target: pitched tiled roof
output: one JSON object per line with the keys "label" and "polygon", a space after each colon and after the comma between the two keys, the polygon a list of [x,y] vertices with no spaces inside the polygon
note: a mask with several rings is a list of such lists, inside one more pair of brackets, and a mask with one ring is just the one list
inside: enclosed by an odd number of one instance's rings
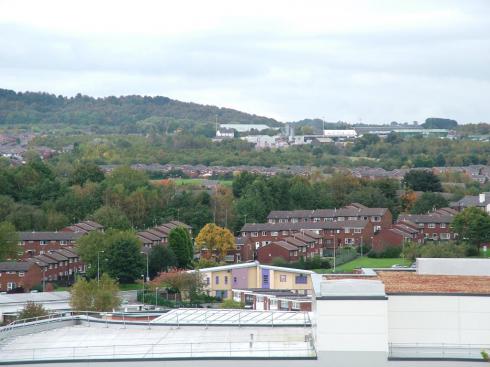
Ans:
{"label": "pitched tiled roof", "polygon": [[0,262],[0,271],[2,272],[11,271],[24,272],[28,271],[31,266],[34,265],[30,262],[24,261],[18,261],[16,262],[10,261],[6,262]]}
{"label": "pitched tiled roof", "polygon": [[311,222],[289,223],[247,223],[242,227],[241,232],[249,232],[272,231],[292,230],[296,231],[311,230],[331,229],[356,228],[364,228],[368,224],[368,220],[356,220],[354,221],[341,221],[337,222],[327,221]]}
{"label": "pitched tiled roof", "polygon": [[63,241],[61,240],[69,241],[73,241],[78,239],[84,234],[73,232],[18,232],[19,240],[24,241],[39,241],[43,240],[48,241]]}
{"label": "pitched tiled roof", "polygon": [[454,217],[455,216],[449,215],[426,214],[400,214],[398,221],[401,222],[407,220],[411,222],[418,223],[451,223]]}
{"label": "pitched tiled roof", "polygon": [[275,241],[277,242],[273,242],[273,243],[286,249],[286,250],[293,251],[298,250],[298,247],[294,245],[284,241]]}

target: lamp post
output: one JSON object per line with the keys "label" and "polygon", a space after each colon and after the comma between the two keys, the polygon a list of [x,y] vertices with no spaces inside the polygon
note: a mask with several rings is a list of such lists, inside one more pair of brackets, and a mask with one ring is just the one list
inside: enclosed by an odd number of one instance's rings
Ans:
{"label": "lamp post", "polygon": [[155,310],[157,306],[158,289],[160,288],[156,287],[155,292]]}
{"label": "lamp post", "polygon": [[142,297],[143,306],[144,308],[145,300],[145,287],[144,276],[142,273],[141,278],[143,279],[142,286],[143,284]]}
{"label": "lamp post", "polygon": [[104,250],[100,250],[99,252],[98,250],[97,257],[97,282],[99,285],[100,279],[100,253],[104,253]]}
{"label": "lamp post", "polygon": [[149,282],[150,278],[149,280],[149,253],[147,253],[142,251],[139,253],[146,255],[146,282]]}

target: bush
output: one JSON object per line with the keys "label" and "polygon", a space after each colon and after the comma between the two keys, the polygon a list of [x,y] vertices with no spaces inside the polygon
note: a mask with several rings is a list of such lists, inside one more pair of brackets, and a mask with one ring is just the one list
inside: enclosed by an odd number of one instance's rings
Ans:
{"label": "bush", "polygon": [[371,258],[399,258],[402,252],[402,248],[400,247],[388,247],[381,252],[377,252],[372,249],[368,252],[367,256]]}
{"label": "bush", "polygon": [[414,243],[406,244],[402,256],[413,261],[418,257],[431,258],[457,258],[466,257],[468,252],[471,251],[469,246],[465,244],[459,244],[452,242],[437,243],[433,242],[433,243],[424,244],[420,244]]}
{"label": "bush", "polygon": [[245,305],[244,304],[243,302],[237,302],[232,299],[225,299],[221,305],[221,308],[226,309],[243,309]]}
{"label": "bush", "polygon": [[25,306],[20,312],[18,316],[18,319],[27,319],[45,316],[49,313],[45,310],[45,309],[42,304],[37,304],[31,301],[28,301]]}
{"label": "bush", "polygon": [[470,246],[468,245],[466,249],[466,256],[470,257],[479,256],[479,249],[475,246]]}

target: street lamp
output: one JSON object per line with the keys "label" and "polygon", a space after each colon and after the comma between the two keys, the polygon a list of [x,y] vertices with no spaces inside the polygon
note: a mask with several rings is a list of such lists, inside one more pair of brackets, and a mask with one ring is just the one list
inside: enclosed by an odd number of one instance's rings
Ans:
{"label": "street lamp", "polygon": [[155,309],[157,308],[157,304],[158,290],[160,288],[156,287],[155,292]]}
{"label": "street lamp", "polygon": [[97,257],[97,282],[99,285],[100,277],[100,253],[104,253],[104,250],[100,250],[99,252],[98,250]]}
{"label": "street lamp", "polygon": [[142,251],[139,253],[146,255],[146,282],[149,282],[150,278],[149,280],[149,253],[147,253]]}

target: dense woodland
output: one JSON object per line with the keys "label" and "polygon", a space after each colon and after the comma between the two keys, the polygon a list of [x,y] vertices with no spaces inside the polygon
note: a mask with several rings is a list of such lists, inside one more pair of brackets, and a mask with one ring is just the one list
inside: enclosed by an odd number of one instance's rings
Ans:
{"label": "dense woodland", "polygon": [[[196,233],[207,223],[213,222],[237,231],[246,222],[263,222],[270,210],[314,209],[319,208],[338,208],[354,201],[372,207],[389,207],[395,215],[402,211],[425,212],[435,207],[445,206],[449,203],[438,193],[442,188],[439,178],[422,170],[408,175],[403,183],[388,179],[372,181],[362,180],[341,173],[326,177],[318,173],[308,177],[281,175],[270,177],[245,173],[235,176],[231,187],[221,185],[212,190],[190,185],[177,186],[171,181],[151,181],[145,173],[122,165],[106,176],[94,162],[80,162],[70,166],[61,161],[45,162],[36,157],[23,166],[11,167],[6,160],[0,161],[0,222],[10,222],[19,230],[57,230],[71,223],[86,219],[92,219],[110,228],[122,230],[147,228],[166,221],[176,219],[191,225]],[[427,192],[420,197],[410,196],[411,190]],[[397,192],[403,186],[408,194],[400,196]],[[470,191],[463,191],[454,194],[455,199]],[[486,188],[473,187],[474,193]]]}

